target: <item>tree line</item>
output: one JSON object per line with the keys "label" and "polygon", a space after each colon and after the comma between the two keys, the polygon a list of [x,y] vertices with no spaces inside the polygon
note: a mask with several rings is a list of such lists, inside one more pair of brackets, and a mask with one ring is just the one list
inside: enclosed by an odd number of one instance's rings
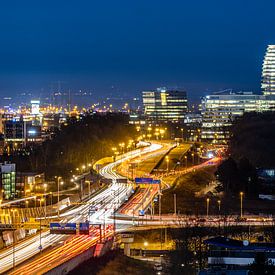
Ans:
{"label": "tree line", "polygon": [[275,112],[269,112],[261,113],[249,112],[251,113],[246,113],[241,117],[237,118],[230,129],[230,137],[228,151],[229,158],[223,161],[218,168],[216,173],[218,178],[222,183],[225,191],[232,191],[233,193],[237,193],[243,191],[252,196],[257,195],[260,188],[261,188],[257,173],[257,169],[275,169],[275,142]]}
{"label": "tree line", "polygon": [[70,118],[61,128],[56,130],[52,139],[46,140],[41,145],[32,146],[25,149],[10,156],[6,155],[2,156],[2,160],[8,160],[16,163],[17,167],[17,171],[26,171],[45,172],[46,178],[51,178],[56,175],[67,177],[70,171],[75,171],[76,168],[99,159],[106,156],[112,156],[113,152],[112,147],[117,146],[121,142],[125,142],[130,139],[134,139],[136,133],[135,128],[128,123],[128,115],[115,113],[102,114],[98,113],[96,114],[85,114],[78,119],[74,118]]}

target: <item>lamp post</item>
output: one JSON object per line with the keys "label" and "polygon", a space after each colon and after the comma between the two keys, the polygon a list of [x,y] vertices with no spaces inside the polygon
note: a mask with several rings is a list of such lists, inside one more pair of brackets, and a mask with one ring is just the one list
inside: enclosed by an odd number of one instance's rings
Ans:
{"label": "lamp post", "polygon": [[185,162],[185,169],[187,169],[187,156],[184,156]]}
{"label": "lamp post", "polygon": [[166,159],[167,167],[167,174],[169,171],[169,156],[166,156],[165,159]]}
{"label": "lamp post", "polygon": [[240,211],[241,219],[243,216],[243,197],[244,193],[242,192],[240,192]]}
{"label": "lamp post", "polygon": [[210,199],[208,198],[206,199],[207,207],[207,214],[206,212],[207,215],[207,219],[209,216],[209,205]]}
{"label": "lamp post", "polygon": [[220,215],[221,205],[221,200],[216,201],[218,202],[218,207],[219,213]]}
{"label": "lamp post", "polygon": [[85,181],[88,185],[88,194],[90,197],[91,192],[90,187],[91,182],[87,180]]}
{"label": "lamp post", "polygon": [[47,190],[47,185],[48,184],[44,183],[44,195],[45,199],[44,208],[45,212],[44,210],[45,214],[45,221],[46,219],[46,214],[47,208],[46,210],[47,200],[46,192]]}
{"label": "lamp post", "polygon": [[59,207],[60,209],[59,205],[60,195],[60,183],[62,186],[63,182],[64,181],[59,181],[63,178],[59,176],[58,178],[57,176],[58,190],[58,195],[57,193],[58,197],[58,201],[57,205],[58,209],[58,219],[60,216],[60,212]]}
{"label": "lamp post", "polygon": [[192,164],[194,167],[194,153],[190,154],[192,155]]}
{"label": "lamp post", "polygon": [[174,200],[174,215],[176,216],[177,211],[177,207],[176,194],[175,193],[173,194]]}
{"label": "lamp post", "polygon": [[13,255],[13,269],[15,269],[15,223],[14,225],[15,221],[15,212],[17,212],[17,209],[11,209],[12,214],[12,218],[13,228],[12,227],[13,233],[13,247],[12,251]]}

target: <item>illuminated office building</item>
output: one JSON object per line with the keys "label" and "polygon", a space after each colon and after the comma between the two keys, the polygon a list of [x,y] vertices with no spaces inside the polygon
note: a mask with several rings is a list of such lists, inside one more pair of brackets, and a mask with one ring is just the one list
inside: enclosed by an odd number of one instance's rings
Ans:
{"label": "illuminated office building", "polygon": [[159,88],[154,91],[144,91],[142,92],[144,112],[147,121],[154,124],[158,124],[172,122],[172,123],[183,122],[185,115],[187,111],[187,97],[185,91],[171,90],[164,88]]}
{"label": "illuminated office building", "polygon": [[39,115],[40,113],[40,101],[38,100],[31,100],[31,114],[34,115]]}
{"label": "illuminated office building", "polygon": [[275,45],[269,45],[266,52],[263,64],[262,73],[262,91],[264,95],[275,95]]}
{"label": "illuminated office building", "polygon": [[232,126],[232,123],[236,117],[241,116],[245,113],[250,112],[256,112],[275,111],[275,95],[271,95],[267,96],[263,95],[258,95],[251,93],[231,93],[224,93],[218,94],[208,95],[202,98],[202,114],[203,118],[202,123],[201,136],[202,140],[208,141],[212,141],[214,143],[226,143],[229,137],[229,132],[228,127]]}

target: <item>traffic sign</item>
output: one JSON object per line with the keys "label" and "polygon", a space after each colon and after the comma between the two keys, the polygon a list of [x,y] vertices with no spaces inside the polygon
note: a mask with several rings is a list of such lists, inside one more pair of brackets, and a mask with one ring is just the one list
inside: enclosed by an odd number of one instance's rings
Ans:
{"label": "traffic sign", "polygon": [[80,223],[79,226],[79,234],[88,235],[89,235],[89,223],[85,222],[86,223]]}
{"label": "traffic sign", "polygon": [[153,179],[154,178],[135,178],[135,183],[152,183]]}
{"label": "traffic sign", "polygon": [[76,223],[50,223],[50,234],[76,234]]}
{"label": "traffic sign", "polygon": [[144,216],[145,213],[144,210],[139,210],[139,216]]}

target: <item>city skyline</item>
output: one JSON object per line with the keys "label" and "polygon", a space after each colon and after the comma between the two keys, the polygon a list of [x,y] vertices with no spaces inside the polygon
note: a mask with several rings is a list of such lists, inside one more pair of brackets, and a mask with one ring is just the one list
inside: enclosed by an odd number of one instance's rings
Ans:
{"label": "city skyline", "polygon": [[[272,31],[275,25],[275,20],[272,15],[274,2],[268,1],[269,5],[253,1],[248,3],[235,1],[226,4],[215,1],[209,3],[199,2],[201,9],[197,9],[197,4],[175,1],[172,6],[162,2],[150,2],[140,1],[134,4],[125,2],[104,4],[85,1],[78,5],[62,1],[53,3],[49,2],[42,5],[31,1],[23,5],[19,1],[15,7],[8,3],[3,4],[1,17],[2,33],[0,51],[0,94],[5,96],[28,91],[35,93],[49,92],[56,81],[61,80],[64,89],[93,91],[94,94],[121,93],[135,96],[143,90],[164,86],[174,88],[181,88],[187,91],[190,98],[198,98],[205,93],[229,88],[261,92],[261,78],[262,62],[268,44],[274,44],[275,38]],[[257,16],[258,12],[266,14],[261,17]]]}

